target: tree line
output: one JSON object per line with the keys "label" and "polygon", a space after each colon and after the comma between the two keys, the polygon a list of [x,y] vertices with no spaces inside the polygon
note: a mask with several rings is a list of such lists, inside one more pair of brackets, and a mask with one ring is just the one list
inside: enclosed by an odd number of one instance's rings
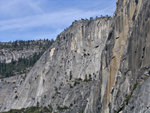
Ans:
{"label": "tree line", "polygon": [[16,41],[11,43],[7,42],[9,43],[0,43],[0,49],[5,48],[3,49],[8,48],[17,50],[19,49],[20,51],[20,47],[22,50],[26,45],[26,47],[28,46],[32,47],[31,46],[35,47],[33,46],[38,46],[41,51],[42,52],[36,53],[35,53],[31,56],[27,58],[19,58],[18,61],[14,61],[13,58],[11,63],[9,63],[1,62],[0,65],[0,78],[10,77],[16,75],[18,75],[28,72],[42,55],[52,44],[55,41],[53,40],[41,40],[37,41]]}

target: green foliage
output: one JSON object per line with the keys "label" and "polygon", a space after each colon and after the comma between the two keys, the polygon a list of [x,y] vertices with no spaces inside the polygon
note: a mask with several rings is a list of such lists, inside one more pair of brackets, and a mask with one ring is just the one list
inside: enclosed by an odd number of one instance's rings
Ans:
{"label": "green foliage", "polygon": [[89,79],[92,80],[92,76],[93,75],[89,74]]}
{"label": "green foliage", "polygon": [[84,57],[89,56],[91,55],[88,53],[84,53],[83,55]]}
{"label": "green foliage", "polygon": [[[93,75],[89,74],[89,78],[86,77],[84,80],[84,82],[88,82],[92,81],[92,76]],[[87,76],[87,75],[86,74],[86,76]]]}
{"label": "green foliage", "polygon": [[2,78],[5,77],[9,77],[14,75],[21,74],[25,73],[27,70],[28,69],[33,66],[36,62],[41,56],[43,53],[44,52],[41,52],[37,54],[36,52],[33,56],[32,56],[28,58],[19,58],[18,61],[12,61],[12,62],[7,64],[5,63],[0,63],[0,74]]}
{"label": "green foliage", "polygon": [[85,52],[84,55],[85,58],[87,56]]}
{"label": "green foliage", "polygon": [[72,78],[72,71],[70,71],[70,81]]}
{"label": "green foliage", "polygon": [[46,50],[49,46],[50,45],[55,41],[53,40],[43,39],[45,40],[40,40],[34,41],[36,40],[31,40],[27,41],[19,40],[12,42],[8,42],[4,43],[0,42],[0,49],[4,49],[17,50],[17,51],[20,50],[26,49],[30,48],[39,47],[39,49]]}
{"label": "green foliage", "polygon": [[136,82],[133,87],[133,89],[129,95],[127,96],[126,97],[125,101],[127,105],[134,91],[137,87],[139,84],[140,83]]}
{"label": "green foliage", "polygon": [[58,110],[60,111],[69,109],[69,107],[65,106],[62,107],[58,106],[57,109]]}
{"label": "green foliage", "polygon": [[74,80],[78,81],[82,81],[82,78],[77,78]]}
{"label": "green foliage", "polygon": [[144,81],[148,80],[149,76],[146,76],[144,79]]}
{"label": "green foliage", "polygon": [[128,105],[128,103],[130,99],[133,94],[134,90],[136,89],[139,84],[140,83],[136,82],[133,87],[133,88],[129,94],[127,95],[121,108],[117,111],[114,112],[117,113],[118,113],[124,109],[125,105]]}
{"label": "green foliage", "polygon": [[69,83],[70,88],[72,88],[74,87],[70,84]]}
{"label": "green foliage", "polygon": [[16,95],[15,98],[16,99],[19,97]]}
{"label": "green foliage", "polygon": [[55,90],[56,94],[60,94],[60,92],[59,92],[57,87],[55,87]]}
{"label": "green foliage", "polygon": [[71,107],[74,105],[71,103],[70,106]]}
{"label": "green foliage", "polygon": [[89,82],[93,80],[90,79],[84,79],[84,82]]}
{"label": "green foliage", "polygon": [[79,83],[83,81],[81,78],[77,78],[74,80],[74,84],[73,85],[69,84],[70,88],[74,88],[72,87],[79,85],[77,84],[81,84]]}
{"label": "green foliage", "polygon": [[125,75],[131,70],[129,69],[127,69],[125,73]]}
{"label": "green foliage", "polygon": [[84,113],[84,110],[83,110],[78,113]]}
{"label": "green foliage", "polygon": [[139,83],[137,82],[136,82],[133,87],[133,91],[136,89]]}
{"label": "green foliage", "polygon": [[21,74],[26,73],[31,69],[31,68],[48,48],[51,46],[54,41],[52,40],[40,40],[36,41],[30,40],[32,41],[19,41],[4,43],[0,43],[0,49],[8,49],[14,51],[15,49],[15,51],[31,49],[31,50],[38,47],[41,52],[37,53],[35,53],[31,56],[27,58],[19,58],[18,61],[14,61],[13,58],[11,63],[4,63],[6,62],[0,63],[0,78],[3,78],[12,76]]}
{"label": "green foliage", "polygon": [[75,86],[81,83],[79,82],[81,81],[76,81],[75,79],[74,86]]}
{"label": "green foliage", "polygon": [[127,95],[125,101],[127,105],[130,99],[132,94],[130,93],[128,96]]}
{"label": "green foliage", "polygon": [[14,109],[7,112],[2,112],[5,113],[52,113],[51,109],[48,108],[50,107],[31,107],[27,108],[25,110],[25,108],[18,110]]}

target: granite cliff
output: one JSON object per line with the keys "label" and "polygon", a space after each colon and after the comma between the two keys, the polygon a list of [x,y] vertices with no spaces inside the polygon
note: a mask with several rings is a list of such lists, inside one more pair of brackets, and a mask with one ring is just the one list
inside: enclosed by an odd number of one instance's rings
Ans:
{"label": "granite cliff", "polygon": [[[101,57],[101,53],[105,45],[108,36],[109,30],[111,24],[111,20],[110,16],[105,18],[98,18],[94,20],[82,20],[75,22],[67,29],[58,36],[56,41],[53,44],[43,55],[40,59],[26,76],[25,81],[23,76],[17,79],[20,81],[21,78],[21,82],[18,86],[18,82],[16,80],[16,89],[10,88],[12,92],[6,99],[5,101],[1,101],[1,110],[18,109],[25,107],[37,106],[37,104],[40,106],[45,106],[52,105],[53,111],[57,111],[65,106],[69,109],[59,112],[82,112],[85,108],[88,112],[89,108],[92,111],[97,109],[95,105],[96,105],[94,95],[96,91],[95,89],[95,85],[99,86],[99,73]],[[6,96],[6,94],[0,93]],[[1,85],[3,87],[6,85]],[[91,106],[91,108],[88,107]],[[3,80],[6,81],[8,80]]]}
{"label": "granite cliff", "polygon": [[17,76],[10,78],[6,78],[0,81],[0,111],[8,111],[11,109],[16,109],[29,108],[33,106],[43,107],[46,106],[49,110],[49,112],[68,113],[150,113],[150,60],[150,51],[149,53],[150,45],[150,0],[117,0],[117,7],[113,17],[104,17],[88,20],[81,20],[73,22],[72,25],[59,35],[55,41],[36,63],[27,75]]}

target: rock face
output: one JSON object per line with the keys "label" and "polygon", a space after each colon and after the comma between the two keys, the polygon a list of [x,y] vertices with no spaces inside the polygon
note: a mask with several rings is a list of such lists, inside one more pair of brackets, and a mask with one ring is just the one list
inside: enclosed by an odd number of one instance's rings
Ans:
{"label": "rock face", "polygon": [[10,63],[12,62],[12,59],[16,61],[20,58],[27,58],[31,56],[35,53],[37,53],[41,51],[39,49],[31,50],[33,49],[28,50],[30,49],[26,50],[16,51],[12,51],[8,49],[2,49],[1,52],[0,60],[1,62]]}
{"label": "rock face", "polygon": [[[18,98],[17,94],[18,94],[17,90],[19,86],[20,87],[24,82],[25,78],[25,74],[23,74],[21,75],[12,77],[0,79],[0,106],[2,106],[2,103],[7,100],[11,100],[12,98],[16,98],[17,99]],[[14,97],[11,97],[12,96]]]}
{"label": "rock face", "polygon": [[59,112],[82,112],[85,110],[88,112],[96,112],[97,108],[95,105],[97,105],[97,100],[99,96],[95,97],[94,93],[100,93],[99,86],[100,82],[99,75],[101,58],[101,54],[106,42],[108,36],[109,30],[111,24],[111,20],[110,16],[105,18],[98,18],[94,20],[82,20],[75,22],[66,30],[59,35],[57,39],[49,49],[44,54],[31,70],[27,76],[23,84],[18,87],[16,94],[12,92],[9,98],[6,98],[6,100],[1,102],[1,111],[6,111],[10,109],[19,109],[25,107],[35,106],[38,104],[41,106],[45,106],[50,105],[53,107],[53,111],[59,111],[61,107],[62,109],[67,106],[68,109],[64,111]]}
{"label": "rock face", "polygon": [[48,44],[49,44],[53,41],[45,40],[38,40],[36,41],[23,41],[7,42],[0,42],[0,62],[3,63],[1,62],[7,63],[11,63],[12,60],[17,61],[18,61],[19,58],[27,58],[34,55],[34,53],[39,53],[43,51],[43,47],[45,47],[46,48]]}
{"label": "rock face", "polygon": [[[82,20],[75,22],[67,29],[58,36],[56,41],[53,44],[43,55],[40,59],[34,66],[20,85],[19,84],[22,79],[20,76],[15,83],[16,87],[15,91],[10,93],[10,90],[5,91],[9,85],[2,85],[0,91],[0,111],[7,111],[11,109],[19,109],[34,106],[52,106],[52,112],[67,113],[145,113],[150,112],[150,51],[149,53],[150,45],[150,0],[117,0],[117,8],[113,18],[105,17],[92,20]],[[6,92],[10,95],[5,98],[1,98]],[[4,81],[8,81],[9,77]],[[4,80],[0,83],[3,84]]]}
{"label": "rock face", "polygon": [[54,41],[52,40],[37,40],[35,41],[32,40],[28,41],[23,41],[5,42],[0,42],[0,78],[10,77],[13,76],[28,73],[33,66],[39,59],[42,55],[51,45]]}
{"label": "rock face", "polygon": [[[106,46],[103,52],[102,59],[102,63],[101,72],[100,76],[102,81],[101,87],[102,91],[101,95],[102,107],[101,112],[109,112],[113,113],[117,112],[130,113],[142,113],[149,109],[150,101],[145,98],[150,98],[149,90],[147,80],[150,75],[149,70],[150,63],[149,62],[149,49],[150,29],[149,31],[150,25],[150,1],[146,0],[145,1],[139,0],[118,0],[117,4],[117,8],[113,20],[113,28],[109,35]],[[141,88],[145,86],[143,90]],[[137,94],[134,92],[138,92]]]}

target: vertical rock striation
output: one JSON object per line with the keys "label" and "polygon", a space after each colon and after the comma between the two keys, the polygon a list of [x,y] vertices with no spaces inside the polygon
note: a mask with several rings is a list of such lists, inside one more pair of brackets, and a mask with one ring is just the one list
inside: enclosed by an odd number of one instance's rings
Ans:
{"label": "vertical rock striation", "polygon": [[[97,104],[97,100],[99,100],[99,95],[100,91],[99,86],[100,84],[99,73],[101,58],[101,54],[106,42],[108,36],[109,30],[111,23],[111,17],[103,17],[101,18],[97,18],[94,20],[82,20],[74,22],[72,25],[58,36],[57,39],[49,49],[44,54],[31,70],[27,76],[23,84],[17,89],[18,95],[17,93],[17,98],[14,98],[14,93],[10,94],[10,97],[5,99],[1,104],[1,111],[6,111],[10,109],[17,109],[24,108],[37,105],[42,106],[46,106],[50,105],[53,107],[53,111],[65,112],[84,112],[82,111],[89,112],[97,112],[97,107],[100,104]],[[64,107],[67,110],[61,111]],[[97,96],[94,95],[97,93]]]}
{"label": "vertical rock striation", "polygon": [[[149,65],[150,67],[149,58],[149,51],[148,53],[149,46],[150,30],[149,32],[150,23],[149,25],[150,19],[150,2],[147,0],[144,1],[140,0],[117,0],[117,8],[113,18],[112,30],[109,34],[105,49],[104,49],[101,62],[102,60],[101,74],[100,74],[102,82],[101,87],[102,91],[101,95],[102,107],[101,112],[112,113],[120,112],[127,113],[144,113],[147,108],[146,106],[150,106],[150,101],[146,99],[142,98],[145,94],[145,98],[150,98],[150,94],[148,94],[149,90],[148,85],[149,87],[147,80],[149,76]],[[145,87],[143,90],[138,87]],[[139,106],[140,101],[143,103]],[[136,95],[135,92],[140,92]],[[135,100],[131,98],[136,98]]]}
{"label": "vertical rock striation", "polygon": [[[0,90],[2,92],[0,95],[0,111],[7,111],[11,109],[19,109],[34,106],[52,106],[52,112],[67,113],[145,113],[150,112],[150,51],[149,53],[150,45],[150,0],[117,0],[117,8],[114,14],[113,18],[108,17],[98,18],[91,20],[82,20],[74,22],[71,26],[59,35],[53,44],[43,55],[30,71],[21,85],[17,85],[22,79],[19,77],[15,84],[19,87],[16,87],[16,91],[11,93],[9,90],[3,90],[7,87],[7,84],[3,85]],[[4,98],[5,93],[10,93],[9,95]],[[3,81],[1,81],[2,85]]]}

